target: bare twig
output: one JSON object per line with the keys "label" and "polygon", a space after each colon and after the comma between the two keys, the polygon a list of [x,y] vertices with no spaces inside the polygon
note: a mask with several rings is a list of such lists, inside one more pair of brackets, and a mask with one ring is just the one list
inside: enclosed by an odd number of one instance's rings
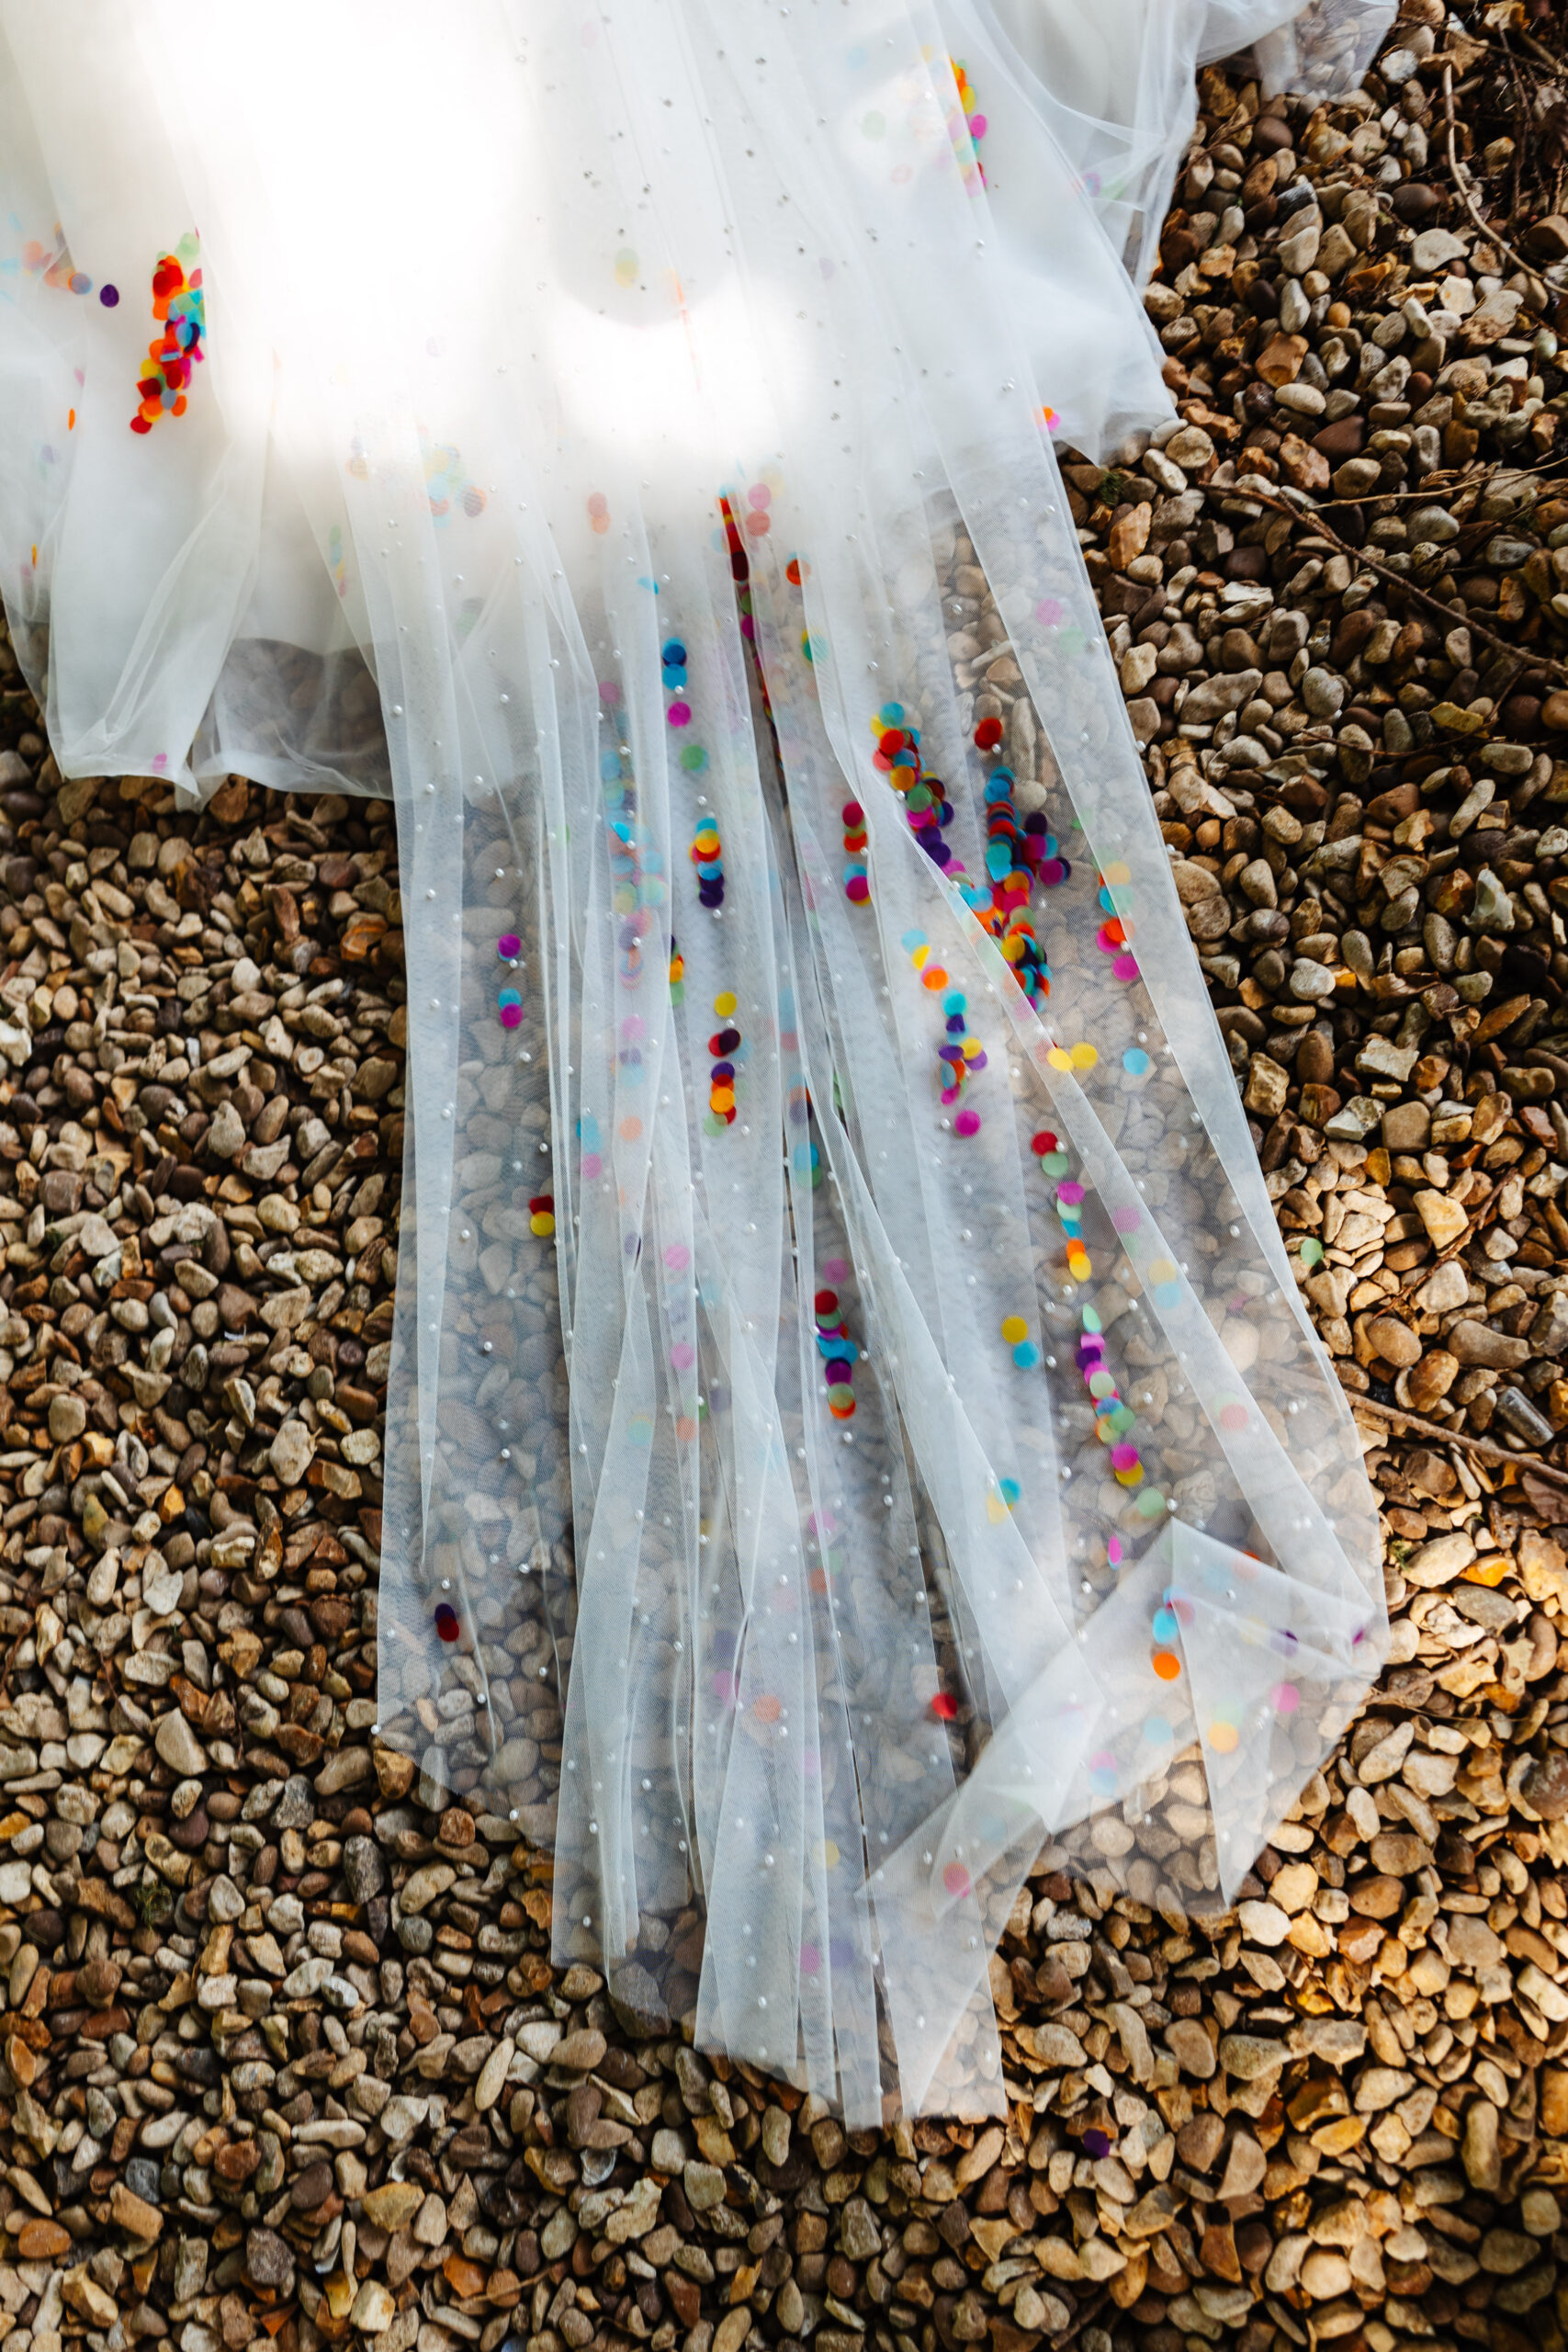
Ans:
{"label": "bare twig", "polygon": [[1444,62],[1442,85],[1444,100],[1447,161],[1454,187],[1476,228],[1530,279],[1540,282],[1540,272],[1516,250],[1500,231],[1485,220],[1466,177],[1461,175],[1456,150],[1456,119],[1453,107],[1454,92],[1451,63]]}
{"label": "bare twig", "polygon": [[[1356,564],[1369,570],[1400,588],[1406,596],[1425,606],[1451,629],[1459,618],[1448,605],[1414,583],[1409,577],[1392,569],[1386,562],[1341,538],[1314,506],[1300,506],[1251,487],[1243,495],[1306,524]],[[1568,663],[1529,648],[1521,657],[1518,647],[1483,624],[1467,611],[1463,624],[1473,637],[1479,637],[1511,657],[1527,660],[1531,669],[1542,669],[1568,681]]]}
{"label": "bare twig", "polygon": [[1526,1470],[1541,1480],[1568,1489],[1568,1473],[1540,1460],[1539,1456],[1517,1453],[1487,1439],[1456,1431],[1400,1407],[1388,1407],[1358,1393],[1349,1397],[1353,1413],[1369,1415],[1377,1419],[1397,1425],[1394,1434],[1416,1433],[1441,1445],[1452,1446],[1488,1461]]}

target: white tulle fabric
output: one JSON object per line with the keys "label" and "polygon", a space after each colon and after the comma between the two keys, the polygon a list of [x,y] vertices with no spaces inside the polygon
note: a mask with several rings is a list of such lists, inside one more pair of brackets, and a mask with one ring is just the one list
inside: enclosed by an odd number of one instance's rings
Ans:
{"label": "white tulle fabric", "polygon": [[1394,0],[947,0],[942,13],[967,53],[976,50],[1019,96],[1030,119],[1043,120],[1071,162],[1100,220],[1140,285],[1152,269],[1181,153],[1196,119],[1195,67],[1251,49],[1267,94],[1287,90],[1324,101],[1356,87],[1395,16]]}
{"label": "white tulle fabric", "polygon": [[[1001,2111],[1005,2086],[987,1964],[1024,1877],[1050,1840],[1173,1917],[1225,1900],[1375,1674],[1386,1633],[1372,1512],[1351,1419],[1299,1302],[1185,927],[1056,471],[1047,418],[1087,448],[1168,413],[1154,344],[1118,254],[1144,197],[1107,230],[1050,117],[1109,122],[1135,156],[1168,156],[1216,11],[1171,6],[693,0],[169,7],[7,5],[0,113],[0,534],[6,609],[63,772],[164,774],[192,797],[232,771],[283,788],[370,791],[396,803],[407,956],[410,1106],[380,1592],[381,1734],[554,1849],[556,1952],[600,1958],[633,2006],[694,2010],[696,2039],[807,2083],[863,2124],[896,2093],[908,2110]],[[1032,1005],[987,923],[985,718],[999,724],[1019,824],[1043,816],[1060,877],[1029,902],[1051,987]],[[160,256],[202,271],[205,329],[183,406],[134,433]],[[947,875],[924,853],[878,755],[878,715],[897,705],[952,806]],[[937,1082],[953,999],[985,1056],[948,1103]],[[1231,0],[1224,40],[1276,30],[1285,8]],[[998,616],[978,677],[973,636],[987,582]],[[721,905],[690,855],[717,830]]]}

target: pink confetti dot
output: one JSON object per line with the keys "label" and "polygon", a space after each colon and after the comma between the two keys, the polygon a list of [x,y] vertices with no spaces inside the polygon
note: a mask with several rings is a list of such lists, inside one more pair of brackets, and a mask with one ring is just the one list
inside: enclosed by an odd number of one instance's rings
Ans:
{"label": "pink confetti dot", "polygon": [[692,716],[691,707],[685,701],[678,699],[669,705],[667,712],[667,723],[673,729],[682,729],[689,725]]}
{"label": "pink confetti dot", "polygon": [[1057,599],[1048,597],[1038,601],[1035,609],[1035,619],[1046,628],[1055,628],[1059,626],[1064,616],[1065,608]]}
{"label": "pink confetti dot", "polygon": [[684,1244],[675,1243],[667,1246],[663,1252],[664,1264],[671,1272],[678,1272],[685,1270],[691,1262],[691,1253]]}
{"label": "pink confetti dot", "polygon": [[671,1347],[670,1357],[672,1367],[678,1371],[690,1370],[696,1361],[695,1348],[688,1341],[679,1341]]}
{"label": "pink confetti dot", "polygon": [[972,1883],[969,1872],[963,1863],[955,1860],[947,1863],[942,1870],[942,1883],[948,1894],[959,1898],[968,1895],[971,1891]]}
{"label": "pink confetti dot", "polygon": [[1138,1229],[1142,1222],[1141,1213],[1134,1206],[1122,1206],[1112,1211],[1112,1223],[1115,1229],[1122,1233],[1130,1233]]}
{"label": "pink confetti dot", "polygon": [[585,1182],[595,1182],[601,1176],[603,1164],[600,1155],[596,1153],[585,1153],[581,1162],[581,1172]]}
{"label": "pink confetti dot", "polygon": [[1112,963],[1112,971],[1115,978],[1123,982],[1130,982],[1139,977],[1139,968],[1135,956],[1129,953],[1117,955]]}
{"label": "pink confetti dot", "polygon": [[828,1283],[836,1283],[845,1281],[850,1272],[848,1261],[839,1257],[835,1257],[823,1261],[820,1270],[822,1275]]}
{"label": "pink confetti dot", "polygon": [[1113,1468],[1119,1471],[1126,1471],[1139,1466],[1141,1458],[1136,1447],[1127,1443],[1119,1443],[1111,1448],[1111,1458]]}
{"label": "pink confetti dot", "polygon": [[1273,1705],[1279,1713],[1287,1715],[1298,1711],[1301,1702],[1301,1695],[1297,1686],[1290,1682],[1282,1682],[1275,1686],[1270,1695]]}
{"label": "pink confetti dot", "polygon": [[501,1024],[507,1029],[513,1029],[520,1025],[523,1016],[521,1005],[510,1004],[501,1008],[500,1016]]}
{"label": "pink confetti dot", "polygon": [[972,1110],[965,1109],[957,1113],[953,1121],[954,1133],[968,1137],[977,1133],[982,1125],[979,1114]]}

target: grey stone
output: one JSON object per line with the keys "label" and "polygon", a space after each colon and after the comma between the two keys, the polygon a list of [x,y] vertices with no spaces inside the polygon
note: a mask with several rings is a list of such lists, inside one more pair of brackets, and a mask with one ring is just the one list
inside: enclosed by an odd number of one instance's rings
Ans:
{"label": "grey stone", "polygon": [[1472,931],[1506,933],[1515,928],[1516,917],[1506,888],[1490,868],[1483,866],[1477,875],[1474,900],[1465,920],[1467,928]]}
{"label": "grey stone", "polygon": [[372,1837],[357,1836],[347,1838],[344,1844],[343,1865],[349,1895],[355,1904],[365,1904],[386,1885],[386,1871],[379,1850]]}
{"label": "grey stone", "polygon": [[245,2242],[245,2269],[254,2286],[286,2293],[292,2289],[295,2267],[293,2254],[287,2241],[273,2229],[254,2225],[247,2233]]}
{"label": "grey stone", "polygon": [[1568,1344],[1568,1295],[1561,1289],[1554,1289],[1539,1310],[1530,1328],[1529,1338],[1531,1349],[1540,1356],[1558,1356]]}
{"label": "grey stone", "polygon": [[1191,688],[1179,714],[1183,724],[1210,724],[1249,701],[1262,684],[1262,673],[1255,669],[1231,673],[1219,673]]}
{"label": "grey stone", "polygon": [[1504,1371],[1516,1371],[1529,1360],[1532,1351],[1531,1342],[1497,1332],[1483,1322],[1466,1319],[1457,1322],[1446,1335],[1446,1344],[1461,1364]]}
{"label": "grey stone", "polygon": [[315,1803],[310,1782],[301,1774],[293,1774],[286,1782],[272,1816],[272,1826],[279,1831],[289,1828],[303,1829],[315,1818]]}
{"label": "grey stone", "polygon": [[1305,671],[1301,685],[1302,698],[1311,715],[1321,721],[1337,718],[1344,707],[1348,689],[1346,681],[1336,673],[1324,667],[1315,665]]}
{"label": "grey stone", "polygon": [[632,2039],[640,2041],[655,2039],[671,2031],[671,2019],[660,1987],[649,1969],[637,1961],[629,1961],[616,1971],[610,1983],[610,2003],[618,2021]]}

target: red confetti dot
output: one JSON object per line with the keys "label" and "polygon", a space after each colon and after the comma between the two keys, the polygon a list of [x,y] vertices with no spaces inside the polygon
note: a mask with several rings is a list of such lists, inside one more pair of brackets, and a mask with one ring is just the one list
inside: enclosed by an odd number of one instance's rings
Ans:
{"label": "red confetti dot", "polygon": [[1032,1149],[1036,1156],[1043,1157],[1058,1149],[1058,1139],[1052,1131],[1043,1130],[1036,1133],[1032,1139]]}
{"label": "red confetti dot", "polygon": [[976,747],[982,751],[993,750],[1000,744],[1002,738],[1002,727],[998,718],[988,718],[982,720],[975,729],[974,740]]}
{"label": "red confetti dot", "polygon": [[933,1698],[931,1703],[932,1713],[942,1721],[951,1721],[955,1719],[958,1710],[957,1701],[952,1693],[940,1690]]}

